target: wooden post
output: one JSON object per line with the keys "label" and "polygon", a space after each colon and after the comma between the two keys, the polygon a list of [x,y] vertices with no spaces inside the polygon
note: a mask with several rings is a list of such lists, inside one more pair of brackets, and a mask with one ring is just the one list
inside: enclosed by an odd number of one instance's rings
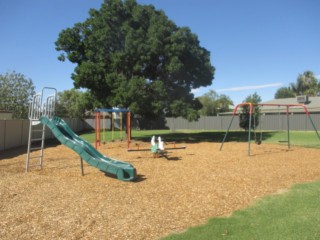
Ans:
{"label": "wooden post", "polygon": [[84,175],[84,170],[83,163],[83,159],[80,157],[81,171],[83,177]]}

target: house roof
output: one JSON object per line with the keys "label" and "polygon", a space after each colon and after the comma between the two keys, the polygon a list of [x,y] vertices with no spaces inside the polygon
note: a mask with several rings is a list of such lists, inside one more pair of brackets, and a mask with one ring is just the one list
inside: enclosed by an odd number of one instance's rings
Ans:
{"label": "house roof", "polygon": [[[265,106],[259,106],[261,112],[264,113],[285,113],[287,110],[286,106],[282,106],[285,105],[298,105],[296,106],[291,106],[289,110],[289,112],[300,113],[304,113],[305,111],[303,105],[305,106],[310,113],[320,112],[320,97],[308,97],[308,102],[304,104],[299,103],[296,98],[290,98],[276,99],[260,103],[261,105],[266,104]],[[219,113],[219,115],[230,115],[234,113],[232,112],[226,112],[222,113]],[[237,108],[237,113],[241,112],[241,107]],[[235,109],[237,105],[233,106],[229,109]]]}
{"label": "house roof", "polygon": [[[305,105],[309,112],[320,112],[320,97],[308,97],[308,101],[304,104],[298,102],[296,98],[290,98],[276,99],[269,101],[267,101],[260,104],[271,104],[274,106],[265,106],[261,107],[261,112],[275,113],[278,112],[286,112],[286,107],[284,106],[277,106],[277,104],[282,105]],[[304,107],[295,106],[294,107],[290,107],[290,112],[304,112]]]}

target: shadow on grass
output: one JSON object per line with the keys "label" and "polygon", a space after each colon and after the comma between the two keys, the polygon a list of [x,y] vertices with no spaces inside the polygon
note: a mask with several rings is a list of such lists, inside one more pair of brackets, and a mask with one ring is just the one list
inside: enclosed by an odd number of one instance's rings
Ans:
{"label": "shadow on grass", "polygon": [[[163,141],[165,142],[188,143],[211,142],[221,143],[226,133],[221,131],[217,132],[207,131],[209,132],[187,132],[189,133],[176,132],[164,133],[160,135]],[[225,142],[248,142],[248,132],[242,131],[235,131],[237,132],[230,131],[227,135]],[[146,142],[150,142],[151,137],[153,136],[152,134],[148,135],[147,134],[141,137],[134,137],[135,140]],[[263,132],[262,137],[262,141],[266,140],[274,136],[278,132]],[[256,133],[256,137],[252,131],[251,134],[251,140],[260,139],[260,134]]]}

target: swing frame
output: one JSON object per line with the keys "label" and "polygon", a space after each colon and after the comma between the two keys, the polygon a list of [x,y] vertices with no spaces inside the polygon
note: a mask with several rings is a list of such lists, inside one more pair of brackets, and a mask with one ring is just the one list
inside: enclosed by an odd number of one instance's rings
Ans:
{"label": "swing frame", "polygon": [[254,124],[254,128],[253,130],[254,132],[254,136],[255,142],[258,146],[259,145],[262,143],[262,136],[261,117],[261,115],[263,114],[259,113],[259,122],[258,126],[259,126],[260,135],[259,140],[257,140],[256,125],[257,127],[256,123],[256,119],[257,118],[253,117]]}
{"label": "swing frame", "polygon": [[288,148],[290,148],[290,123],[289,118],[290,112],[290,108],[296,108],[298,107],[303,108],[306,115],[309,119],[314,130],[319,140],[320,140],[320,136],[310,115],[310,113],[305,105],[301,104],[256,104],[249,102],[245,102],[247,103],[242,103],[237,105],[234,110],[232,116],[230,123],[222,141],[220,148],[220,152],[222,150],[223,146],[228,134],[235,116],[237,115],[237,111],[239,107],[245,106],[249,106],[249,120],[248,141],[248,156],[250,156],[251,146],[251,136],[252,124],[251,120],[253,116],[253,108],[255,107],[262,106],[260,107],[267,106],[271,106],[286,107],[287,125],[287,130]]}
{"label": "swing frame", "polygon": [[[127,114],[126,115],[126,126],[127,146],[128,150],[130,148],[131,136],[131,113],[128,109],[114,108],[110,109],[104,108],[101,109],[96,109],[95,112],[95,123],[94,121],[95,129],[95,148],[97,149],[99,148],[97,147],[101,145],[101,115],[104,116],[105,113],[111,113],[112,117],[112,128],[114,128],[114,124],[113,113],[120,113],[121,118],[121,122],[120,126],[122,131],[123,125],[122,127],[123,113]],[[104,117],[102,120],[105,121]],[[105,123],[102,123],[102,127],[103,125]],[[122,137],[122,132],[121,135]],[[112,137],[113,139],[113,134]]]}

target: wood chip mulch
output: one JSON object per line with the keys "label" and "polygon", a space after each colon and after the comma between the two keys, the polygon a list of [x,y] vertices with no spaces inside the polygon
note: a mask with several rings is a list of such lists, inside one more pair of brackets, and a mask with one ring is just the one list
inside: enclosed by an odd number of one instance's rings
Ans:
{"label": "wood chip mulch", "polygon": [[[126,152],[125,143],[117,142],[102,145],[99,150],[108,157],[132,163],[136,168],[140,178],[135,182],[124,182],[110,177],[85,163],[84,167],[85,175],[81,176],[79,156],[64,145],[48,146],[44,152],[45,156],[42,170],[33,167],[27,175],[25,171],[25,151],[15,150],[0,153],[0,239],[133,239],[158,239],[172,233],[184,231],[189,227],[205,223],[209,218],[230,215],[233,211],[244,208],[264,196],[284,191],[294,184],[320,180],[320,149],[313,149],[294,147],[290,149],[283,145],[264,144],[260,145],[251,144],[251,156],[247,157],[247,143],[225,143],[223,150],[219,151],[220,143],[188,143],[185,150],[168,150],[167,157],[153,158],[151,151],[140,151]],[[151,148],[147,143],[140,143],[140,148]]]}

